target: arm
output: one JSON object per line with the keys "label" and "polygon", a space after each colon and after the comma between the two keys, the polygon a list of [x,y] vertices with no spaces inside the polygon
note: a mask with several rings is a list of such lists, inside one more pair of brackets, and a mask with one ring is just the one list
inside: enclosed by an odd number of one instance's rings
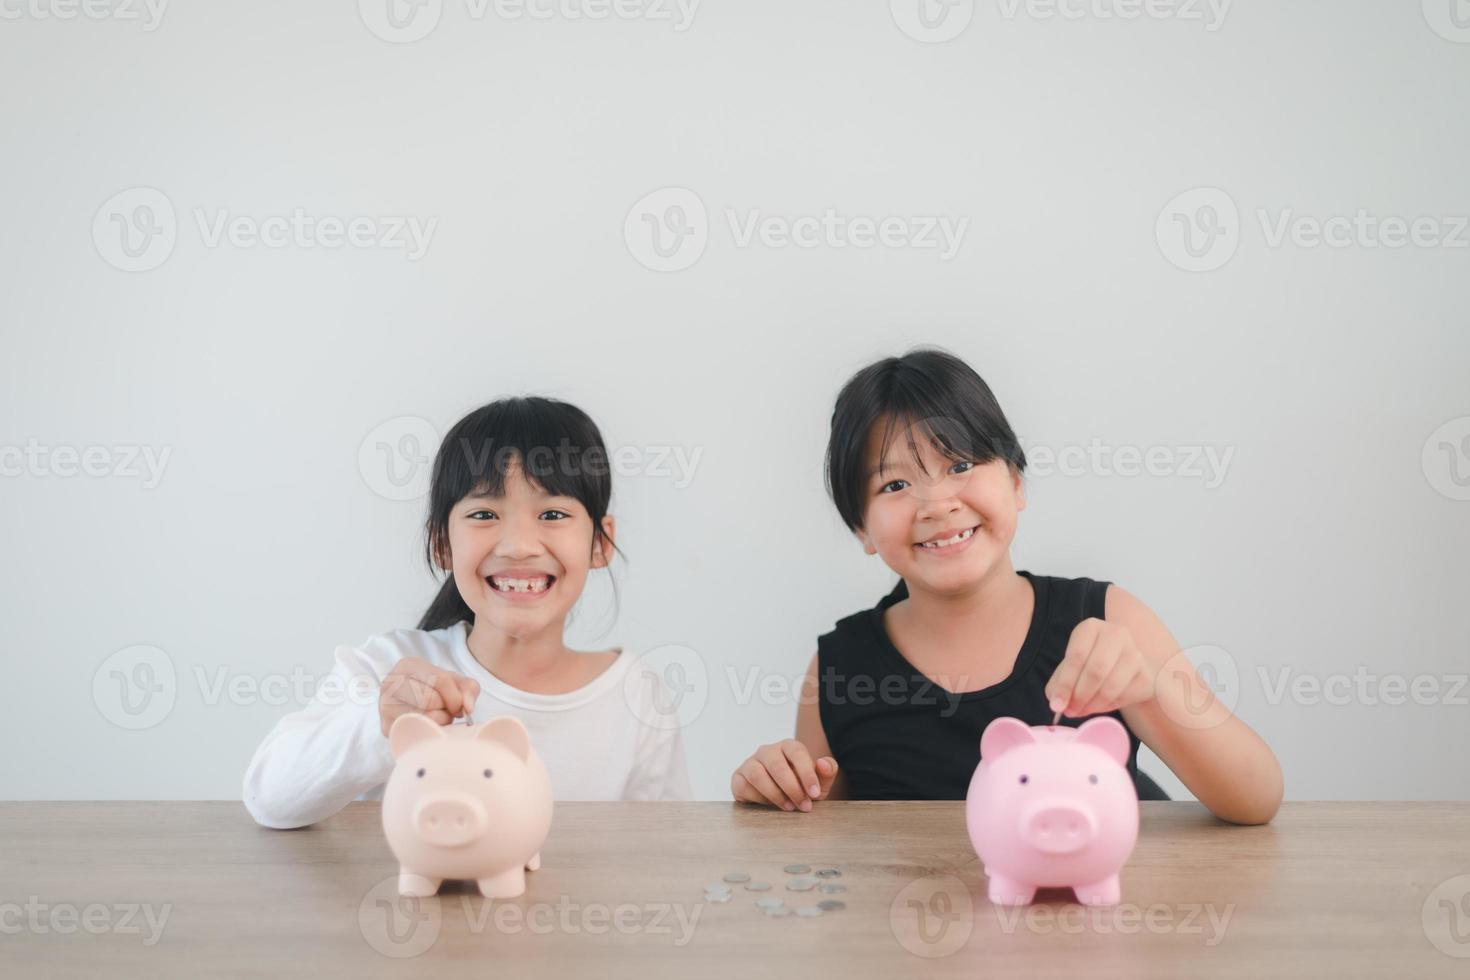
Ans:
{"label": "arm", "polygon": [[820,721],[817,684],[818,656],[814,655],[803,682],[798,700],[797,737],[762,745],[732,773],[731,792],[736,801],[776,806],[789,811],[810,812],[813,800],[846,798],[845,781],[833,756]]}
{"label": "arm", "polygon": [[[801,695],[799,699],[796,723],[796,739],[805,746],[813,759],[833,756],[820,718],[819,703],[818,656],[814,654],[803,682]],[[822,799],[848,800],[846,774],[838,769],[829,788]]]}
{"label": "arm", "polygon": [[334,667],[308,706],[281,719],[256,751],[244,775],[242,801],[254,819],[263,826],[280,829],[303,827],[328,817],[365,792],[384,782],[394,763],[381,727],[378,698],[381,675],[365,652],[345,645],[336,650]]}
{"label": "arm", "polygon": [[1159,617],[1141,601],[1116,585],[1109,587],[1106,598],[1106,618],[1127,630],[1154,674],[1154,696],[1119,709],[1130,728],[1218,818],[1238,824],[1264,824],[1278,811],[1283,795],[1283,774],[1277,759],[1264,741],[1212,694]]}

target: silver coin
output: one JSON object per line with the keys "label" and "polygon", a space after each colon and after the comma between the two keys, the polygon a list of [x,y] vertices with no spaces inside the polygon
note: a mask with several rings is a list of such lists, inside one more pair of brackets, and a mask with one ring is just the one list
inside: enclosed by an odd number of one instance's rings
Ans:
{"label": "silver coin", "polygon": [[728,903],[731,899],[731,895],[727,893],[710,893],[706,892],[704,897],[706,902],[717,903]]}
{"label": "silver coin", "polygon": [[809,918],[819,916],[823,913],[823,909],[817,906],[803,906],[793,910],[797,916]]}
{"label": "silver coin", "polygon": [[751,881],[745,885],[745,889],[749,891],[763,892],[771,890],[771,883],[762,881]]}
{"label": "silver coin", "polygon": [[824,911],[839,911],[847,908],[843,901],[829,899],[818,902],[818,907]]}
{"label": "silver coin", "polygon": [[704,889],[706,893],[721,893],[728,894],[731,890],[728,885],[721,883],[707,884]]}
{"label": "silver coin", "polygon": [[799,864],[790,864],[783,868],[784,872],[788,874],[804,875],[811,871],[811,866]]}
{"label": "silver coin", "polygon": [[765,909],[765,914],[769,917],[783,917],[791,914],[791,909],[784,906]]}
{"label": "silver coin", "polygon": [[833,868],[821,868],[814,873],[819,877],[824,878],[833,878],[840,877],[842,873],[840,870]]}
{"label": "silver coin", "polygon": [[723,881],[731,883],[741,883],[748,882],[751,876],[747,873],[743,872],[728,872],[723,877]]}
{"label": "silver coin", "polygon": [[755,901],[755,905],[759,908],[766,910],[783,907],[785,903],[784,900],[773,896],[760,898]]}
{"label": "silver coin", "polygon": [[818,891],[829,894],[836,894],[845,892],[847,890],[845,885],[834,883],[823,883],[818,886]]}
{"label": "silver coin", "polygon": [[789,880],[786,885],[787,890],[801,892],[808,891],[812,889],[817,883],[815,879],[808,877],[796,877]]}

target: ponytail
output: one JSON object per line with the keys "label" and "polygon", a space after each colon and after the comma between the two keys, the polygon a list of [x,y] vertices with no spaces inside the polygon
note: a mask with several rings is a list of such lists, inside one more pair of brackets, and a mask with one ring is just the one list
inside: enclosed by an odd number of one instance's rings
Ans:
{"label": "ponytail", "polygon": [[418,624],[417,629],[427,631],[442,629],[463,622],[473,623],[474,613],[461,597],[451,573],[442,584],[438,592]]}

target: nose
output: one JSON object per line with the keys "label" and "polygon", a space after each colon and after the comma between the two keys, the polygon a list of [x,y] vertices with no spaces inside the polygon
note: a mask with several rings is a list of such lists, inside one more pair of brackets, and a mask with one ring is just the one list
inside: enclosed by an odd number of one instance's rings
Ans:
{"label": "nose", "polygon": [[415,805],[413,816],[414,827],[422,839],[437,846],[452,847],[461,846],[484,835],[488,821],[487,813],[479,800],[466,794],[445,793],[425,797]]}
{"label": "nose", "polygon": [[1063,800],[1044,800],[1023,811],[1021,831],[1022,839],[1043,853],[1056,854],[1068,854],[1082,849],[1094,838],[1097,829],[1095,817],[1086,806]]}
{"label": "nose", "polygon": [[916,488],[916,495],[919,501],[917,515],[920,520],[943,520],[960,509],[960,503],[946,483],[939,483],[932,485]]}
{"label": "nose", "polygon": [[507,518],[504,523],[501,534],[494,551],[497,556],[514,560],[519,560],[538,556],[542,551],[541,542],[534,523],[515,519]]}

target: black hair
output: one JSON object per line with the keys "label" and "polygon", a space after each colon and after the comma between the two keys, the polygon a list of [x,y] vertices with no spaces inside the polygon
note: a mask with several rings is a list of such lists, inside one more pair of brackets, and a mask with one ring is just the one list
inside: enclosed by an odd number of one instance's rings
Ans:
{"label": "black hair", "polygon": [[[588,415],[574,405],[547,397],[527,396],[497,400],[468,413],[445,436],[434,459],[426,525],[426,556],[432,570],[440,570],[436,558],[449,556],[448,529],[450,512],[457,503],[472,493],[502,494],[510,466],[518,466],[527,480],[552,495],[573,497],[586,508],[592,520],[594,551],[606,541],[601,519],[607,514],[611,496],[611,467],[601,433]],[[474,619],[473,611],[459,594],[451,569],[417,627],[431,631]]]}
{"label": "black hair", "polygon": [[980,376],[960,358],[938,348],[915,348],[900,356],[886,357],[858,371],[840,390],[832,415],[826,457],[826,486],[846,526],[853,531],[862,529],[869,477],[866,452],[872,426],[883,420],[882,450],[885,458],[896,427],[903,426],[916,461],[920,460],[916,428],[946,457],[981,464],[1002,458],[1018,473],[1026,469],[1025,455],[993,393]]}

